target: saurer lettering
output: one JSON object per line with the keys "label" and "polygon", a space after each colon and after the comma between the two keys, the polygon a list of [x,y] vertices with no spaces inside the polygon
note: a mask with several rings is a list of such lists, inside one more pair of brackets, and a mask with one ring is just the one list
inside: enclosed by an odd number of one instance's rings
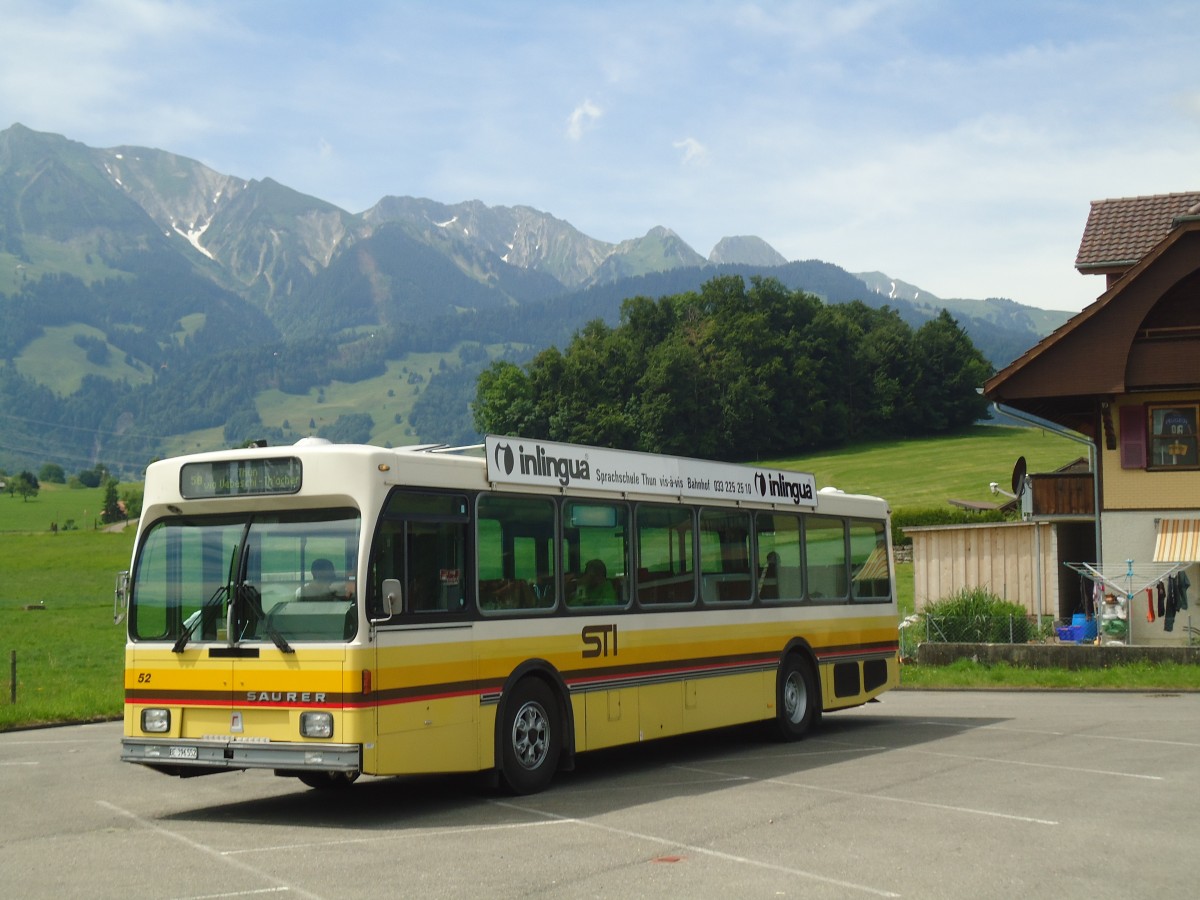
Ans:
{"label": "saurer lettering", "polygon": [[248,691],[245,700],[250,703],[324,703],[327,695],[323,692],[288,692]]}

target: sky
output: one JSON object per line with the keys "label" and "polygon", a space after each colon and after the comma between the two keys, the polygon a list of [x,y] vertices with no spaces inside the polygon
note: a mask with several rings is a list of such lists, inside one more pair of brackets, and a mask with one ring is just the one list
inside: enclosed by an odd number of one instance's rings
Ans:
{"label": "sky", "polygon": [[96,147],[149,146],[193,158],[226,175],[275,181],[358,213],[390,195],[534,207],[567,221],[592,238],[615,243],[665,225],[705,256],[723,236],[758,235],[790,260],[822,259],[854,272],[881,271],[941,297],[1001,297],[1048,309],[1077,311],[1104,292],[1103,276],[1081,276],[1073,266],[1091,200],[1200,189],[1200,18],[1194,0],[802,0],[794,2],[559,2],[236,0],[0,0],[0,130],[16,122]]}

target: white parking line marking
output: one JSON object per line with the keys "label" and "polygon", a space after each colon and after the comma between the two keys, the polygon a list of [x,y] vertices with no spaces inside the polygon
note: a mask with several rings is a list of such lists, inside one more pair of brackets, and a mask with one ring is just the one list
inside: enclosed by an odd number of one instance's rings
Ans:
{"label": "white parking line marking", "polygon": [[289,893],[291,889],[287,887],[272,887],[270,888],[213,894],[200,895],[184,898],[180,898],[180,900],[220,900],[223,898],[253,896],[272,893]]}
{"label": "white parking line marking", "polygon": [[495,805],[516,810],[527,814],[543,816],[558,821],[567,822],[633,839],[651,842],[699,855],[786,874],[880,897],[895,898],[903,895],[894,892],[826,876],[817,873],[744,857],[694,845],[684,844],[668,838],[628,830],[595,822],[560,815],[507,802],[489,801]]}
{"label": "white parking line marking", "polygon": [[[1007,726],[983,726],[973,730],[994,730],[1017,734],[1023,734],[1126,742],[1142,744],[1174,746],[1190,748],[1200,748],[1200,743],[1193,742],[1144,738],[1086,732],[1069,732],[1012,728]],[[918,724],[948,728],[954,728],[961,727],[952,723],[932,721],[927,721]]]}
{"label": "white parking line marking", "polygon": [[218,859],[223,859],[230,865],[238,868],[258,878],[274,883],[275,890],[294,891],[300,896],[314,900],[322,900],[319,896],[290,885],[278,878],[263,872],[246,863],[233,859],[210,847],[144,818],[130,811],[103,800],[96,800],[98,805],[131,820],[142,827],[183,844],[194,850]]}
{"label": "white parking line marking", "polygon": [[[747,776],[747,780],[846,796],[861,799],[883,801],[1002,819],[1024,822],[1032,824],[1055,826],[1061,823],[1057,821],[1018,815],[977,808],[964,807],[863,792],[859,792],[773,778],[765,779],[757,779]],[[715,771],[708,774],[722,774]]]}
{"label": "white parking line marking", "polygon": [[1094,769],[1045,763],[948,753],[908,748],[894,748],[898,752],[904,752],[945,758],[1005,765],[1028,767],[1079,773],[1153,781],[1161,781],[1166,780],[1161,776],[1143,774],[1100,769]]}
{"label": "white parking line marking", "polygon": [[[325,847],[395,841],[395,834],[391,832],[378,836],[297,843],[292,844],[267,846],[221,851],[221,855],[226,856],[267,852],[276,852]],[[471,834],[535,827],[557,826],[564,823],[556,821],[541,821],[537,822],[511,823],[500,825],[418,830],[405,830],[405,841],[424,837],[440,837],[448,835]]]}

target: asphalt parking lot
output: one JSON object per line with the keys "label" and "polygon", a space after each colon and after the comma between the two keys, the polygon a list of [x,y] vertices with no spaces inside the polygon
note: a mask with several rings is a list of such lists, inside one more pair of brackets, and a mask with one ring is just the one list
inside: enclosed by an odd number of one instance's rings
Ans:
{"label": "asphalt parking lot", "polygon": [[7,897],[207,898],[275,896],[308,898],[425,897],[733,897],[1194,898],[1200,890],[1195,854],[1200,838],[1200,694],[917,692],[903,691],[861,709],[826,716],[820,733],[797,744],[774,743],[753,730],[736,730],[585,756],[544,794],[516,799],[491,793],[466,778],[366,779],[336,796],[258,771],[179,780],[119,762],[117,723],[0,734],[0,881]]}

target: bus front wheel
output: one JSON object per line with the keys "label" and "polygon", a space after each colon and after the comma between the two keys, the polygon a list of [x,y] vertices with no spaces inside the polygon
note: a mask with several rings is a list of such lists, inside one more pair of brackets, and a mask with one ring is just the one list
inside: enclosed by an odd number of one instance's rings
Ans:
{"label": "bus front wheel", "polygon": [[506,705],[501,737],[501,775],[509,790],[516,794],[530,794],[538,792],[548,786],[557,768],[561,745],[561,727],[557,713],[558,707],[552,691],[545,683],[535,678],[527,678],[518,683]]}
{"label": "bus front wheel", "polygon": [[810,664],[799,655],[791,654],[784,659],[779,673],[777,691],[777,722],[779,733],[784,740],[798,740],[812,728],[819,716],[820,697],[815,675]]}

